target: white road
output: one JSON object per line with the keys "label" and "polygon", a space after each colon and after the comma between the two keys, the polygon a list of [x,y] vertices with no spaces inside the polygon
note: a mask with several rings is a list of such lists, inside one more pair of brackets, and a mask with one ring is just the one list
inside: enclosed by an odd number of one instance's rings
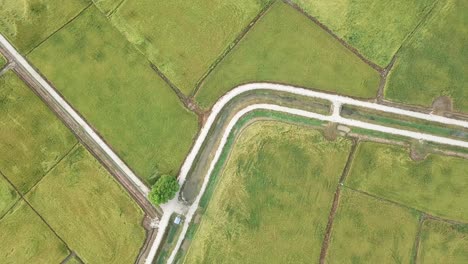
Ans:
{"label": "white road", "polygon": [[[468,129],[468,122],[436,115],[426,114],[359,100],[348,97],[309,90],[292,86],[268,83],[253,83],[239,86],[227,93],[217,101],[212,110],[195,143],[181,168],[178,180],[180,185],[184,183],[195,158],[204,142],[211,127],[224,106],[235,97],[243,93],[258,90],[268,90],[285,92],[315,98],[329,100],[333,106],[332,115],[323,115],[307,111],[270,104],[258,104],[249,106],[238,112],[230,122],[223,135],[222,140],[210,165],[208,173],[205,177],[201,190],[193,204],[188,208],[177,200],[178,196],[166,204],[161,206],[164,211],[164,215],[161,219],[156,238],[151,247],[150,254],[145,263],[151,264],[162,239],[172,213],[184,214],[186,218],[182,232],[177,242],[176,247],[170,256],[169,263],[173,261],[176,253],[180,246],[201,197],[205,190],[212,171],[226,142],[228,135],[235,124],[244,114],[257,109],[262,109],[282,112],[320,120],[327,121],[410,138],[448,145],[468,148],[468,142],[428,134],[382,126],[342,117],[340,113],[342,105],[351,105],[420,119],[448,125],[455,125]],[[6,48],[14,57],[17,63],[21,64],[37,82],[41,84],[44,88],[67,112],[105,152],[146,197],[150,190],[128,167],[81,117],[42,77],[16,50],[0,33],[0,44]]]}
{"label": "white road", "polygon": [[[183,228],[176,245],[167,263],[172,263],[182,243],[194,214],[198,208],[198,205],[202,196],[205,191],[214,168],[219,159],[231,131],[240,118],[249,112],[262,109],[292,114],[309,118],[338,123],[351,126],[397,135],[444,144],[468,148],[468,142],[441,137],[428,134],[392,128],[349,119],[340,116],[340,108],[342,101],[334,102],[333,115],[324,115],[292,108],[269,104],[255,104],[247,107],[236,113],[229,123],[223,135],[214,157],[205,176],[200,192],[186,214]],[[434,115],[426,115],[423,119],[432,121],[438,119],[424,119]],[[198,140],[202,136],[206,138],[206,134],[200,133]],[[454,122],[458,125],[464,126],[463,121],[461,123]],[[185,182],[186,175],[181,174]],[[184,170],[180,173],[188,172]],[[187,168],[190,168],[187,163]],[[263,85],[259,87],[264,87]],[[194,162],[192,161],[190,165]]]}

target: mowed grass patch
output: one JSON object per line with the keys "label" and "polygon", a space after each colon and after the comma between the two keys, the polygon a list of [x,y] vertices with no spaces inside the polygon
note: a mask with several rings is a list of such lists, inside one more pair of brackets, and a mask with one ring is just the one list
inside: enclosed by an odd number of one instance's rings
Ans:
{"label": "mowed grass patch", "polygon": [[327,1],[299,0],[292,0],[307,13],[316,18],[334,33],[356,49],[367,58],[382,67],[387,66],[407,36],[415,29],[418,24],[431,9],[435,0],[417,0],[413,1],[399,0],[395,1],[375,0],[367,0],[355,1],[349,0]]}
{"label": "mowed grass patch", "polygon": [[0,170],[16,187],[20,192],[25,193],[45,175],[73,146],[77,142],[73,135],[34,93],[11,70],[0,76]]}
{"label": "mowed grass patch", "polygon": [[91,7],[78,18],[52,37],[32,53],[29,58],[66,98],[104,138],[133,170],[145,180],[155,173],[176,174],[191,145],[198,128],[196,116],[184,108],[176,95],[152,69],[147,61],[109,22],[95,7]]}
{"label": "mowed grass patch", "polygon": [[186,256],[185,263],[312,263],[318,260],[333,196],[351,147],[351,142],[343,137],[331,142],[325,140],[319,131],[305,127],[272,121],[259,121],[246,128],[241,134],[232,150],[230,157],[218,180],[216,187]]}
{"label": "mowed grass patch", "polygon": [[89,5],[90,0],[68,0],[65,5],[62,0],[24,0],[20,1],[12,0],[0,0],[0,32],[6,37],[22,52],[27,53],[35,47],[78,14]]}
{"label": "mowed grass patch", "polygon": [[465,64],[468,57],[468,50],[466,46],[468,39],[468,17],[466,13],[468,2],[463,0],[446,0],[438,3],[427,23],[416,33],[408,44],[403,47],[399,53],[395,64],[389,75],[387,84],[385,88],[385,97],[393,101],[431,107],[433,100],[440,96],[449,96],[453,101],[454,108],[459,111],[468,111],[468,69]]}
{"label": "mowed grass patch", "polygon": [[196,100],[205,108],[211,107],[218,98],[236,86],[246,83],[263,81],[283,83],[345,94],[352,96],[367,98],[374,97],[377,91],[380,75],[322,29],[302,14],[285,3],[278,1],[271,8],[212,72],[207,78],[196,95]]}
{"label": "mowed grass patch", "polygon": [[0,172],[0,220],[14,204],[19,198],[19,196],[12,185],[3,177],[2,176]]}
{"label": "mowed grass patch", "polygon": [[330,243],[327,255],[327,263],[410,263],[412,257],[413,245],[417,232],[419,220],[417,213],[390,203],[378,200],[372,197],[344,188],[341,193],[340,204],[334,220]]}
{"label": "mowed grass patch", "polygon": [[145,239],[145,230],[141,225],[143,217],[143,212],[126,192],[98,162],[80,145],[47,175],[26,197],[32,205],[44,218],[50,225],[80,257],[86,263],[133,263],[136,259],[140,249]]}
{"label": "mowed grass patch", "polygon": [[441,263],[468,263],[468,225],[462,225],[452,224],[430,219],[424,222],[422,228],[417,263],[423,263],[427,264],[432,263],[436,264]]}
{"label": "mowed grass patch", "polygon": [[346,185],[384,198],[392,200],[431,214],[456,220],[468,221],[468,194],[467,190],[468,186],[468,160],[460,158],[430,154],[425,160],[414,162],[409,155],[409,150],[402,147],[370,142],[364,142],[359,145],[350,172]]}
{"label": "mowed grass patch", "polygon": [[236,38],[241,32],[271,0],[255,0],[233,1],[213,0],[189,1],[181,0],[163,1],[141,0],[139,1],[125,1],[111,17],[113,24],[152,62],[178,87],[186,94],[191,93],[197,82],[211,65]]}
{"label": "mowed grass patch", "polygon": [[23,263],[59,263],[66,258],[69,252],[66,246],[53,232],[47,225],[24,201],[21,201],[0,220],[0,241],[2,241],[0,248],[0,262],[4,264]]}

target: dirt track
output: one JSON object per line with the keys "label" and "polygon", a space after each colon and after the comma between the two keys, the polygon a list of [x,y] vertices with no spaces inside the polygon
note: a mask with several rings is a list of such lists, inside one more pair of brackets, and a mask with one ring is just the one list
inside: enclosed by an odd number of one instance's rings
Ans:
{"label": "dirt track", "polygon": [[9,68],[15,72],[31,89],[34,93],[38,95],[43,101],[61,120],[75,135],[79,140],[127,191],[145,212],[145,218],[142,223],[146,230],[147,237],[137,260],[136,263],[143,263],[149,252],[149,244],[153,243],[157,232],[148,223],[150,219],[159,219],[162,212],[159,208],[155,208],[148,200],[146,196],[135,184],[121,168],[92,137],[87,132],[50,94],[30,73],[14,56],[4,45],[0,45],[0,52],[9,62]]}

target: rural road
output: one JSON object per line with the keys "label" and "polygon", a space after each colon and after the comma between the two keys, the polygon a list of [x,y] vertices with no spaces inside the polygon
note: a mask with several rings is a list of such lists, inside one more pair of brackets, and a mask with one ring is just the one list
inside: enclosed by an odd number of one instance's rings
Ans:
{"label": "rural road", "polygon": [[[182,243],[191,221],[198,207],[199,202],[207,186],[213,170],[222,152],[231,131],[241,117],[250,112],[257,110],[268,110],[286,113],[299,116],[347,125],[400,136],[454,146],[458,146],[468,148],[468,142],[411,131],[382,126],[351,119],[345,118],[340,115],[342,105],[351,105],[416,118],[423,120],[458,126],[468,128],[468,122],[461,120],[448,118],[441,116],[416,112],[369,102],[362,101],[347,97],[308,90],[292,86],[269,83],[252,83],[239,86],[229,92],[219,99],[212,109],[211,113],[201,131],[191,151],[187,157],[181,169],[178,180],[180,185],[183,185],[197,155],[206,139],[207,135],[218,115],[229,102],[234,98],[244,93],[256,90],[270,90],[290,93],[315,98],[324,99],[332,103],[332,107],[333,111],[331,115],[324,115],[298,109],[271,104],[255,104],[248,106],[237,112],[235,116],[231,119],[222,136],[221,141],[217,148],[208,170],[204,178],[201,189],[194,202],[190,207],[185,217],[184,225],[175,247],[167,263],[173,263],[176,254]],[[169,213],[165,211],[164,214]]]}
{"label": "rural road", "polygon": [[[178,200],[178,195],[168,203],[161,206],[163,210],[163,215],[159,223],[158,232],[147,242],[152,244],[147,249],[145,263],[151,264],[164,235],[165,230],[169,223],[171,214],[175,213],[182,214],[186,217],[182,231],[175,248],[171,254],[168,263],[172,263],[187,231],[190,222],[198,206],[200,199],[206,188],[213,169],[217,162],[232,129],[241,117],[249,112],[261,109],[274,111],[356,127],[421,140],[448,145],[468,148],[468,142],[433,135],[378,125],[341,117],[341,105],[350,105],[419,119],[443,124],[452,125],[468,128],[468,122],[461,120],[407,110],[375,103],[358,100],[348,97],[309,90],[292,86],[269,83],[252,83],[239,86],[222,96],[212,108],[209,116],[201,130],[197,139],[180,170],[178,179],[180,186],[184,184],[197,156],[207,137],[209,131],[221,111],[232,99],[244,93],[261,90],[284,92],[314,98],[323,99],[331,102],[333,111],[331,115],[324,115],[299,109],[272,104],[256,104],[250,105],[237,112],[229,122],[222,136],[221,142],[217,147],[215,155],[211,161],[208,172],[204,178],[201,190],[192,204],[189,208]],[[59,106],[61,111],[65,112],[72,121],[83,130],[93,146],[103,153],[113,162],[108,166],[114,166],[127,180],[119,180],[129,192],[136,188],[139,193],[137,198],[144,196],[144,204],[148,203],[147,196],[149,189],[112,150],[86,122],[60,95],[15,49],[4,37],[0,34],[0,50],[10,61],[12,60],[16,63],[15,70],[22,78],[30,84],[34,82],[33,88],[50,107],[55,107]],[[131,182],[133,186],[121,182],[127,183]]]}

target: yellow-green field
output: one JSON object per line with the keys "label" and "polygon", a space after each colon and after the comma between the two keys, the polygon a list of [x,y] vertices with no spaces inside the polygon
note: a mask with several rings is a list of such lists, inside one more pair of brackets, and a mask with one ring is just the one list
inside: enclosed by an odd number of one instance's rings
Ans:
{"label": "yellow-green field", "polygon": [[185,263],[314,263],[318,258],[334,193],[346,161],[351,145],[350,141],[340,138],[333,142],[327,142],[319,132],[305,127],[270,121],[263,121],[252,124],[243,131],[232,150],[231,155],[221,174],[217,178],[216,187],[187,254]]}
{"label": "yellow-green field", "polygon": [[449,263],[468,263],[468,225],[451,224],[430,219],[425,221],[422,228],[418,256],[418,263],[430,264]]}
{"label": "yellow-green field", "polygon": [[468,53],[466,46],[468,42],[468,17],[466,13],[468,2],[464,0],[443,0],[438,2],[428,21],[399,52],[396,62],[389,76],[385,91],[385,96],[388,100],[404,103],[415,104],[428,107],[438,96],[448,96],[452,99],[455,110],[468,112],[468,71],[466,64]]}
{"label": "yellow-green field", "polygon": [[387,199],[392,200],[431,214],[455,220],[468,221],[468,191],[468,180],[467,176],[468,168],[468,163],[466,159],[431,154],[425,160],[416,162],[411,160],[408,149],[397,146],[367,142],[359,144],[356,157],[353,161],[351,170],[346,185]]}
{"label": "yellow-green field", "polygon": [[59,0],[0,0],[0,32],[5,36],[22,52],[29,52],[48,37],[76,16],[91,3],[89,0],[67,0],[66,2]]}
{"label": "yellow-green field", "polygon": [[19,201],[4,217],[0,219],[0,241],[2,241],[0,248],[0,263],[8,264],[21,263],[60,263],[70,253],[66,246],[52,231],[46,224],[24,201]]}
{"label": "yellow-green field", "polygon": [[64,96],[87,120],[142,179],[147,180],[156,173],[176,174],[192,143],[192,140],[198,129],[196,116],[184,108],[174,92],[170,88],[151,68],[147,60],[115,29],[98,9],[90,7],[78,18],[47,40],[28,57],[32,62]]}
{"label": "yellow-green field", "polygon": [[337,35],[359,51],[363,55],[375,63],[383,67],[387,66],[390,62],[393,56],[407,37],[417,26],[424,17],[432,8],[434,0],[415,0],[411,1],[401,0],[392,1],[380,0],[362,0],[358,1],[342,0],[327,1],[307,0],[291,0],[303,9],[307,13],[313,16],[326,26],[331,29],[333,33]]}
{"label": "yellow-green field", "polygon": [[375,198],[344,188],[341,194],[340,205],[335,217],[326,263],[377,263],[381,261],[385,263],[411,263],[413,247],[418,227],[418,213],[386,202],[380,201]]}
{"label": "yellow-green field", "polygon": [[141,224],[143,217],[143,212],[126,192],[93,157],[83,147],[79,146],[50,172],[27,196],[31,204],[44,218],[49,224],[81,258],[86,263],[130,263],[134,262],[145,239],[145,231]]}
{"label": "yellow-green field", "polygon": [[299,12],[283,2],[279,1],[272,6],[267,12],[237,45],[213,71],[207,78],[196,95],[196,99],[202,107],[209,108],[221,96],[238,85],[250,82],[261,81],[284,83],[360,97],[368,98],[376,96],[380,75],[313,22]]}
{"label": "yellow-green field", "polygon": [[110,18],[112,22],[127,38],[179,88],[186,94],[190,94],[198,81],[211,65],[236,38],[241,32],[271,0],[246,0],[240,1],[206,0],[192,1],[178,0],[164,1],[140,0],[138,1],[125,1]]}
{"label": "yellow-green field", "polygon": [[77,141],[69,131],[28,87],[13,72],[9,71],[0,77],[0,170],[15,186],[20,192],[25,193],[45,175],[77,142]]}
{"label": "yellow-green field", "polygon": [[19,195],[18,194],[14,188],[8,181],[0,172],[0,220],[15,203],[19,199]]}

